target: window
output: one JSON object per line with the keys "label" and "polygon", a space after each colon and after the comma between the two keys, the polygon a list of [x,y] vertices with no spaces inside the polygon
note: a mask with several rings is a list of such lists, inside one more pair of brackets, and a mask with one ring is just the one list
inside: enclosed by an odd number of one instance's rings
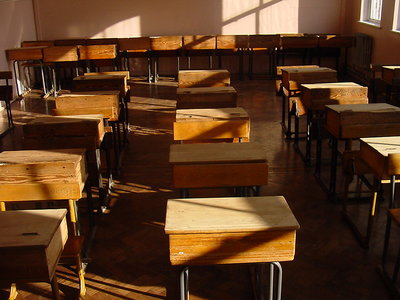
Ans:
{"label": "window", "polygon": [[383,0],[362,0],[361,21],[375,25],[380,25],[381,20],[382,4]]}
{"label": "window", "polygon": [[400,31],[400,0],[396,0],[395,4],[393,20],[393,30],[396,31]]}

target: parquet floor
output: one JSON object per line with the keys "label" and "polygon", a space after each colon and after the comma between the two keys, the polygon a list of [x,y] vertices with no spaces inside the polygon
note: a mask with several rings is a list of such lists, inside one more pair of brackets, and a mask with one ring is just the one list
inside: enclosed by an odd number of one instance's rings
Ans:
{"label": "parquet floor", "polygon": [[[129,146],[124,152],[121,176],[115,180],[110,211],[101,218],[90,254],[91,260],[86,269],[87,295],[83,298],[88,300],[101,299],[178,299],[177,286],[177,269],[170,267],[168,257],[168,239],[164,232],[165,207],[167,199],[178,197],[178,192],[171,189],[171,169],[168,163],[169,144],[173,143],[172,131],[175,109],[175,83],[165,82],[155,85],[135,82],[132,86],[132,100],[129,105],[131,120],[131,131],[129,137]],[[385,202],[378,213],[378,218],[370,249],[366,251],[360,247],[340,216],[340,204],[330,202],[313,175],[314,167],[306,167],[298,154],[294,151],[292,142],[284,139],[280,123],[281,98],[275,95],[273,81],[259,80],[233,81],[233,86],[238,90],[239,104],[249,112],[251,119],[251,140],[264,144],[269,163],[269,185],[262,187],[262,195],[284,195],[301,225],[297,238],[295,261],[283,263],[283,299],[391,299],[376,269],[382,252],[382,241],[385,222]],[[192,267],[190,275],[190,299],[240,300],[253,299],[251,280],[251,268],[246,265]],[[18,103],[14,103],[16,129],[2,140],[2,150],[20,148],[20,126],[35,114],[31,112],[46,113],[45,99],[26,99],[23,107]],[[51,288],[47,283],[20,284],[17,300],[51,299]],[[63,298],[68,299],[78,299],[78,280],[69,269],[60,266],[57,271]],[[230,195],[228,190],[205,190],[194,194],[201,196]],[[7,299],[7,292],[4,288],[0,294],[0,299]],[[47,100],[47,110],[51,109],[53,101]],[[322,167],[327,171],[328,156],[325,150],[326,164]]]}

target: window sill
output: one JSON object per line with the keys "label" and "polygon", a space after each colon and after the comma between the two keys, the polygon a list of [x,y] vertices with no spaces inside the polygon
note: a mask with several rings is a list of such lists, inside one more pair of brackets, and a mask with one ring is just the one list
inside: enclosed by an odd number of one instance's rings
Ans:
{"label": "window sill", "polygon": [[372,27],[381,29],[381,28],[380,24],[378,24],[366,21],[358,21],[359,23],[371,26]]}
{"label": "window sill", "polygon": [[395,29],[391,30],[391,32],[398,34],[400,34],[400,29]]}

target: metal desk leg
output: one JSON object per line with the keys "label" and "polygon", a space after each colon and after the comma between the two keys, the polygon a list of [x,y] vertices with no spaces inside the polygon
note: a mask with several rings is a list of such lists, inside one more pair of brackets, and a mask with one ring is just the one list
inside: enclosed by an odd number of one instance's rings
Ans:
{"label": "metal desk leg", "polygon": [[[282,112],[281,123],[284,129],[287,129],[285,128],[286,126],[286,122],[285,124],[286,120],[286,97],[284,93],[284,91],[282,91]],[[283,87],[282,88],[283,90]]]}
{"label": "metal desk leg", "polygon": [[306,139],[306,148],[305,159],[305,163],[308,164],[311,160],[311,132],[312,126],[313,112],[312,110],[308,110],[307,115],[307,120]]}
{"label": "metal desk leg", "polygon": [[272,300],[274,297],[274,271],[275,273],[274,267],[276,267],[278,272],[277,287],[276,298],[277,300],[281,300],[282,284],[282,268],[280,263],[278,262],[271,262],[270,265],[270,284],[269,299]]}
{"label": "metal desk leg", "polygon": [[182,270],[180,274],[180,299],[183,300],[189,300],[189,267],[187,266],[185,266]]}
{"label": "metal desk leg", "polygon": [[338,146],[338,141],[336,137],[333,137],[332,142],[332,151],[331,164],[330,181],[329,190],[329,194],[332,198],[333,200],[336,196],[336,178],[337,166]]}

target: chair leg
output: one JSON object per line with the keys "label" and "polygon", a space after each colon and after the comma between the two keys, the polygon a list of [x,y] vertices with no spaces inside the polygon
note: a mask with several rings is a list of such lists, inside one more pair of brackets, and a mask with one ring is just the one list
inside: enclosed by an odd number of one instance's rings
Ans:
{"label": "chair leg", "polygon": [[81,297],[85,296],[86,292],[85,277],[84,279],[85,272],[83,266],[82,259],[81,261],[81,257],[80,253],[77,257],[77,261],[76,270],[78,275],[79,281],[79,285],[80,295]]}
{"label": "chair leg", "polygon": [[10,289],[9,297],[8,300],[12,300],[16,299],[18,293],[17,291],[16,284],[14,283],[12,283]]}

